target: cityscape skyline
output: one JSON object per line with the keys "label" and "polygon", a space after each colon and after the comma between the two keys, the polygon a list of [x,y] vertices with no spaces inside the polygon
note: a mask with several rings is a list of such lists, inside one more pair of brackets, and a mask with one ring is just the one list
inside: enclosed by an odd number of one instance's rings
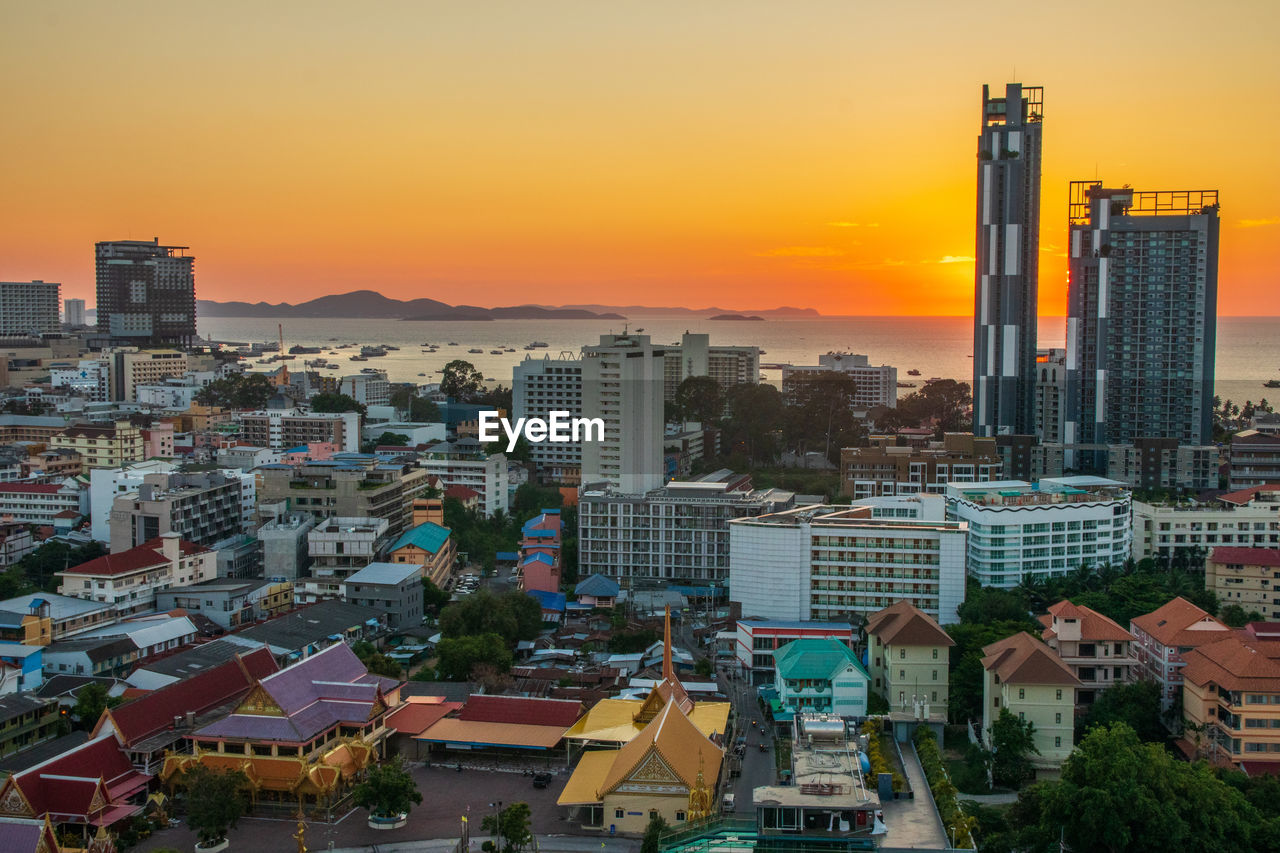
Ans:
{"label": "cityscape skyline", "polygon": [[[368,287],[398,298],[421,296],[483,304],[634,303],[637,287],[651,304],[717,305],[729,309],[800,303],[834,315],[968,314],[972,311],[973,111],[979,83],[1025,79],[1052,90],[1042,181],[1040,311],[1047,317],[1066,313],[1067,186],[1094,173],[1120,175],[1135,186],[1215,187],[1224,195],[1220,316],[1280,314],[1275,287],[1278,175],[1257,167],[1280,142],[1280,117],[1253,107],[1280,83],[1265,36],[1278,11],[1259,2],[1229,21],[1189,3],[1175,3],[1156,25],[1139,10],[1106,8],[1116,28],[1155,26],[1157,38],[1099,66],[1082,66],[1069,39],[1034,39],[1036,51],[975,60],[971,42],[981,27],[971,8],[860,10],[814,2],[801,14],[760,4],[734,4],[732,16],[675,7],[658,16],[652,7],[509,6],[504,16],[471,9],[407,9],[389,16],[353,16],[336,6],[307,7],[305,27],[284,8],[245,30],[235,4],[202,14],[200,46],[164,36],[187,13],[156,6],[128,21],[92,8],[56,19],[46,9],[13,9],[2,41],[13,110],[27,118],[26,132],[5,137],[0,150],[15,170],[0,246],[0,279],[61,281],[65,298],[93,297],[89,243],[163,235],[200,256],[200,299],[292,301]],[[162,113],[165,132],[143,131],[120,93],[141,92]],[[1027,31],[1066,32],[1081,11],[1034,9]],[[1230,145],[1201,113],[1204,102],[1233,119]],[[887,127],[926,115],[929,133],[891,133]],[[1193,50],[1210,62],[1161,62]]]}

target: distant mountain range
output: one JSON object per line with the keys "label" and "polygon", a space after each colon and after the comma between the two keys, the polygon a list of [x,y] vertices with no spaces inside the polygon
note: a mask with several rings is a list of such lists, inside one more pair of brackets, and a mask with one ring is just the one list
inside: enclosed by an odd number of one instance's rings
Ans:
{"label": "distant mountain range", "polygon": [[[211,317],[298,318],[315,317],[416,320],[420,321],[526,319],[597,319],[620,320],[631,314],[693,316],[721,315],[731,313],[719,308],[696,309],[672,307],[587,305],[552,306],[535,304],[488,308],[465,305],[454,306],[437,300],[421,298],[406,301],[389,298],[372,290],[360,290],[342,294],[327,295],[300,304],[232,301],[228,302],[198,300],[198,316]],[[765,317],[821,317],[813,308],[780,307],[750,312]]]}
{"label": "distant mountain range", "polygon": [[198,301],[197,315],[207,317],[238,317],[283,318],[317,317],[445,321],[457,320],[478,321],[508,319],[625,319],[621,314],[601,313],[575,308],[566,309],[533,305],[488,308],[464,305],[453,306],[433,299],[421,298],[406,301],[388,298],[369,289],[325,296],[301,304]]}

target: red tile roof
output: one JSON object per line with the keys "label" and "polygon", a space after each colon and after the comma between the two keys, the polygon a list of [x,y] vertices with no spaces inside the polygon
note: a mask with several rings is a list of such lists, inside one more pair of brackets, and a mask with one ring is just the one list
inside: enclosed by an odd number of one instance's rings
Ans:
{"label": "red tile roof", "polygon": [[1220,502],[1229,503],[1237,505],[1248,505],[1259,493],[1280,491],[1280,483],[1267,483],[1224,494],[1217,497]]}
{"label": "red tile roof", "polygon": [[471,695],[459,714],[461,720],[473,722],[485,722],[551,726],[570,728],[585,711],[579,701],[505,696]]}
{"label": "red tile roof", "polygon": [[[150,692],[146,695],[107,711],[104,716],[109,717],[123,743],[128,747],[171,726],[175,717],[184,715],[188,711],[201,714],[244,695],[258,680],[277,671],[275,659],[267,647],[262,646],[225,662],[197,675]],[[104,725],[100,722],[94,733],[101,732]]]}
{"label": "red tile roof", "polygon": [[1078,686],[1080,682],[1065,663],[1048,646],[1023,631],[983,648],[984,657],[982,661],[984,668],[995,673],[1002,683],[1060,685]]}
{"label": "red tile roof", "polygon": [[59,493],[62,487],[56,484],[44,484],[0,483],[0,493],[12,493],[25,494],[29,493],[38,494],[55,494]]}
{"label": "red tile roof", "polygon": [[386,726],[399,732],[415,735],[420,734],[440,719],[461,709],[464,703],[456,702],[441,702],[435,703],[409,702],[384,718]]}
{"label": "red tile roof", "polygon": [[1271,567],[1280,566],[1280,550],[1267,548],[1245,547],[1214,547],[1211,553],[1211,561],[1220,564],[1237,564],[1255,566],[1267,566]]}
{"label": "red tile roof", "polygon": [[456,484],[447,487],[444,493],[444,497],[449,497],[464,501],[481,497],[479,492],[464,485]]}
{"label": "red tile roof", "polygon": [[928,615],[910,603],[904,600],[874,613],[868,618],[866,630],[886,645],[943,646],[949,647],[955,644],[954,640]]}
{"label": "red tile roof", "polygon": [[1185,654],[1186,666],[1182,669],[1183,680],[1191,684],[1202,685],[1212,682],[1229,690],[1253,690],[1261,692],[1280,692],[1280,642],[1242,639],[1239,635],[1233,634],[1227,638],[1198,647]]}
{"label": "red tile roof", "polygon": [[[7,801],[10,787],[18,787],[37,818],[48,813],[55,823],[64,821],[79,822],[84,821],[114,805],[109,800],[112,792],[134,789],[140,780],[145,786],[146,777],[135,770],[129,758],[114,737],[104,735],[11,777],[0,790],[0,797]],[[94,797],[101,795],[102,801],[98,808],[93,807]]]}
{"label": "red tile roof", "polygon": [[1176,597],[1155,611],[1135,618],[1131,622],[1131,628],[1140,629],[1164,646],[1198,646],[1224,637],[1229,629],[1202,609],[1183,598]]}
{"label": "red tile roof", "polygon": [[1067,599],[1049,607],[1047,617],[1041,617],[1042,624],[1046,624],[1046,629],[1041,638],[1046,639],[1057,635],[1052,626],[1052,619],[1056,616],[1059,622],[1070,619],[1079,620],[1081,627],[1081,642],[1116,642],[1133,641],[1133,636],[1113,620],[1087,607],[1075,605]]}
{"label": "red tile roof", "polygon": [[[163,539],[156,537],[132,549],[115,554],[106,555],[76,566],[63,570],[63,574],[100,575],[118,575],[150,568],[158,568],[168,564],[168,559],[162,554]],[[182,539],[179,543],[180,556],[186,556],[208,552],[208,548]]]}

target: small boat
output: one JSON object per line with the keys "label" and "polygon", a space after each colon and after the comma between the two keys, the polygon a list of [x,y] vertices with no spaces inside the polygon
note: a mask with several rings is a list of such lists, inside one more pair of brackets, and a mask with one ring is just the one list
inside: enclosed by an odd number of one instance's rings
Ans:
{"label": "small boat", "polygon": [[326,369],[332,370],[336,370],[340,369],[340,366],[336,364],[326,364]]}
{"label": "small boat", "polygon": [[913,388],[917,387],[917,383],[905,382],[898,382],[897,385],[898,388]]}
{"label": "small boat", "polygon": [[418,373],[417,375],[420,377],[424,377],[428,374],[422,373]]}
{"label": "small boat", "polygon": [[908,375],[913,376],[920,376],[921,372],[917,369],[912,369],[907,371]]}
{"label": "small boat", "polygon": [[511,352],[515,352],[517,351],[513,348],[507,347],[504,351],[509,353]]}
{"label": "small boat", "polygon": [[456,342],[449,342],[448,345],[451,346],[457,346],[460,345]]}
{"label": "small boat", "polygon": [[386,344],[382,344],[381,348],[387,351],[398,351],[400,348],[396,346]]}
{"label": "small boat", "polygon": [[535,341],[531,342],[529,346],[533,348],[547,348],[549,345],[545,342]]}
{"label": "small boat", "polygon": [[766,353],[766,351],[762,349],[758,351],[759,356],[760,355],[765,355]]}
{"label": "small boat", "polygon": [[442,368],[438,368],[433,372],[437,373],[442,374],[444,373],[444,369]]}
{"label": "small boat", "polygon": [[472,348],[468,350],[468,353],[475,354],[483,354],[483,350],[479,348]]}
{"label": "small boat", "polygon": [[348,360],[355,362],[363,362],[368,360],[367,358],[361,355],[350,356]]}
{"label": "small boat", "polygon": [[1264,383],[1264,387],[1271,388],[1280,388],[1280,380],[1273,380],[1268,381]]}
{"label": "small boat", "polygon": [[503,350],[499,349],[495,349],[490,351],[490,354],[494,354],[499,355],[503,354]]}

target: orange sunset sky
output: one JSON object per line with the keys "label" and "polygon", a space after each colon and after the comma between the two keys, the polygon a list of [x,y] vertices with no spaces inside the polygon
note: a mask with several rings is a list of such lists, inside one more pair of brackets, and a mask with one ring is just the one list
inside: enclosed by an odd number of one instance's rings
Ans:
{"label": "orange sunset sky", "polygon": [[1275,46],[1280,2],[1182,1],[1000,4],[957,2],[660,2],[513,0],[509,2],[3,2],[0,50],[5,129],[1,134],[0,279],[61,281],[64,295],[93,298],[93,242],[105,239],[151,239],[193,247],[199,298],[292,301],[368,286],[392,296],[484,305],[595,303],[765,308],[788,303],[837,314],[970,314],[972,309],[974,179],[982,83],[1045,85],[1040,312],[1064,314],[1066,182],[1094,178],[1144,189],[1219,189],[1222,216],[1219,314],[1280,314],[1280,53]]}

